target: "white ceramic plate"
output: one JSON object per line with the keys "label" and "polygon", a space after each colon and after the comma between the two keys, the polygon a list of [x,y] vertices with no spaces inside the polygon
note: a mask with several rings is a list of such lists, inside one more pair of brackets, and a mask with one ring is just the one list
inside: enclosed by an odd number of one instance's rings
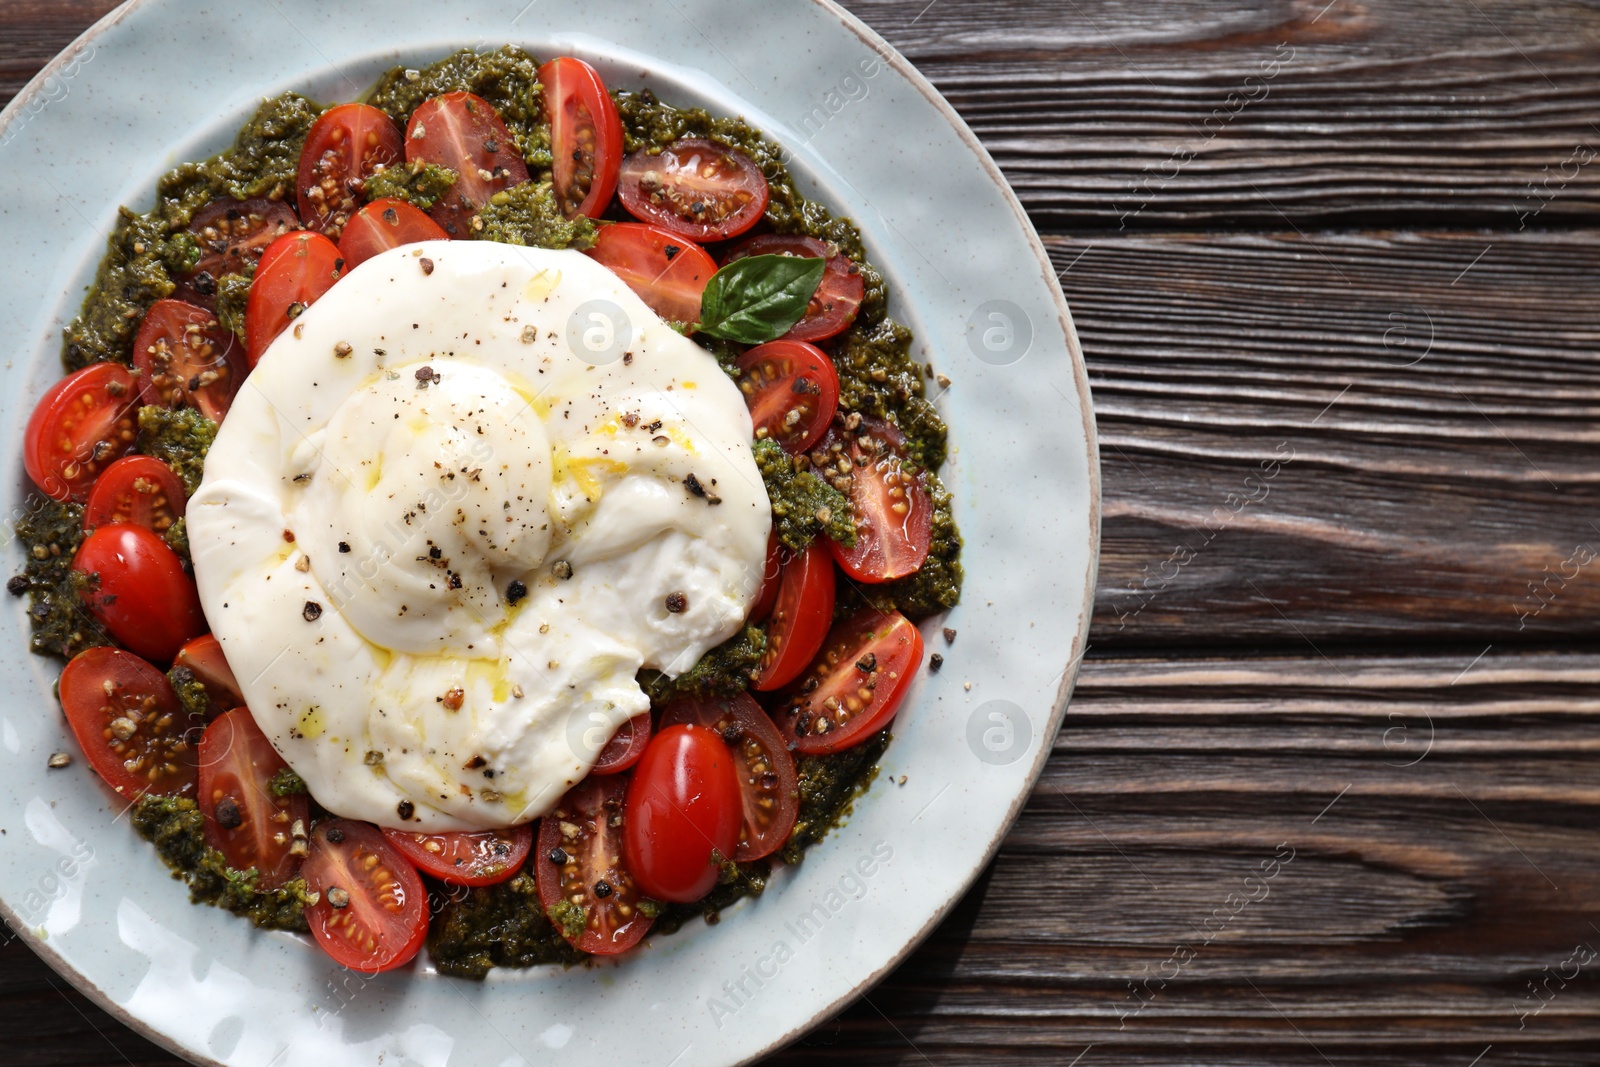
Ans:
{"label": "white ceramic plate", "polygon": [[[611,86],[653,86],[665,100],[744,115],[788,149],[801,187],[860,223],[870,255],[893,285],[892,313],[916,331],[920,353],[954,381],[938,402],[951,427],[952,456],[945,470],[966,542],[964,603],[924,632],[946,665],[915,683],[876,784],[847,825],[714,928],[697,923],[608,966],[498,973],[482,984],[441,977],[425,966],[367,981],[294,936],[263,933],[220,911],[192,906],[84,764],[47,772],[48,754],[75,748],[51,693],[59,665],[25,653],[27,625],[20,603],[6,605],[0,662],[0,912],[54,968],[125,1023],[197,1063],[266,1067],[309,1065],[738,1064],[785,1043],[888,972],[941,919],[987,862],[1035,783],[1060,723],[1084,643],[1096,564],[1099,503],[1094,431],[1083,364],[1067,309],[1038,239],[988,155],[928,83],[857,20],[823,0],[741,3],[730,0],[475,0],[334,4],[305,0],[217,5],[182,0],[135,0],[101,22],[49,66],[0,116],[0,246],[6,249],[0,332],[9,341],[0,422],[4,509],[14,517],[23,500],[21,433],[35,400],[60,374],[60,334],[91,279],[119,203],[144,209],[164,168],[220,150],[262,97],[293,88],[323,100],[349,99],[397,61],[419,66],[462,46],[517,44],[540,56],[572,52],[598,64]],[[20,567],[20,548],[8,544],[7,573]],[[960,630],[952,647],[937,632],[944,624]]]}

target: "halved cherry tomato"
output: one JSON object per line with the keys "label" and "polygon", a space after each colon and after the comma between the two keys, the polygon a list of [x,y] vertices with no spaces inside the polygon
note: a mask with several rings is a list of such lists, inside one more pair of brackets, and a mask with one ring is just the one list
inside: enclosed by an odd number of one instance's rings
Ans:
{"label": "halved cherry tomato", "polygon": [[308,133],[299,161],[297,176],[297,203],[299,214],[306,226],[337,240],[352,214],[366,200],[365,181],[376,171],[400,162],[404,156],[401,133],[385,112],[367,104],[349,103],[331,108],[317,119]]}
{"label": "halved cherry tomato", "polygon": [[559,910],[555,916],[561,934],[580,951],[604,956],[623,952],[641,939],[654,921],[640,913],[637,905],[642,894],[621,858],[626,821],[624,803],[628,780],[626,776],[592,776],[579,783],[542,819],[537,837],[535,862],[537,889],[547,914],[570,904],[584,909],[585,924],[578,933],[561,927]]}
{"label": "halved cherry tomato", "polygon": [[715,731],[701,725],[684,723],[661,729],[650,743],[629,784],[622,830],[625,862],[643,894],[657,900],[686,903],[700,899],[717,884],[720,861],[732,858],[737,847],[743,815],[738,779],[729,747]]}
{"label": "halved cherry tomato", "polygon": [[751,349],[738,359],[738,385],[751,412],[755,439],[770,437],[792,454],[808,451],[826,433],[837,409],[840,380],[829,356],[809,343],[778,339]]}
{"label": "halved cherry tomato", "polygon": [[804,317],[779,340],[818,342],[841,333],[853,323],[865,293],[864,281],[856,264],[836,248],[814,238],[801,235],[766,234],[747,239],[725,257],[724,264],[755,255],[785,255],[827,259],[824,275],[809,303]]}
{"label": "halved cherry tomato", "polygon": [[145,792],[160,795],[189,795],[195,791],[197,776],[197,748],[204,722],[185,714],[163,673],[132,653],[108,647],[96,647],[78,654],[64,669],[59,680],[59,696],[70,727],[93,769],[117,792],[130,800]]}
{"label": "halved cherry tomato", "polygon": [[776,604],[779,591],[782,559],[782,550],[775,527],[769,535],[767,554],[763,569],[762,583],[748,616],[749,622],[758,623],[764,621],[771,613]]}
{"label": "halved cherry tomato", "polygon": [[167,464],[151,456],[136,455],[125,457],[112,464],[94,484],[85,507],[84,529],[115,523],[134,523],[163,535],[186,511],[186,496],[182,482]]}
{"label": "halved cherry tomato", "polygon": [[226,661],[218,639],[213,634],[205,634],[186,643],[179,651],[174,660],[174,669],[185,668],[201,683],[210,699],[209,713],[216,714],[242,706],[244,701],[240,688],[231,668]]}
{"label": "halved cherry tomato", "polygon": [[341,275],[344,263],[337,247],[324,235],[308,232],[287,234],[273,243],[263,254],[249,293],[245,316],[246,344],[250,367],[254,367],[275,338],[291,325],[293,320],[327,291]]}
{"label": "halved cherry tomato", "polygon": [[611,737],[600,753],[590,773],[597,775],[616,774],[628,769],[638,762],[650,740],[652,731],[650,712],[644,712],[622,724]]}
{"label": "halved cherry tomato", "polygon": [[282,235],[301,228],[300,220],[289,205],[263,197],[240,201],[224,197],[207,205],[194,214],[187,230],[201,247],[201,257],[188,274],[179,280],[173,298],[209,308],[214,306],[217,280],[226,274],[245,274],[255,267],[264,249]]}
{"label": "halved cherry tomato", "polygon": [[586,252],[615,273],[662,319],[688,324],[698,323],[701,315],[701,298],[706,285],[717,269],[713,258],[696,244],[659,227],[636,223],[615,223],[599,226],[595,245]]}
{"label": "halved cherry tomato", "polygon": [[744,233],[763,217],[769,198],[769,186],[759,167],[740,150],[709,140],[685,137],[659,150],[643,149],[628,156],[622,163],[618,191],[623,208],[640,220],[659,225],[672,232],[702,242],[722,240]]}
{"label": "halved cherry tomato", "polygon": [[370,203],[356,212],[345,226],[339,242],[339,252],[344,259],[346,272],[368,259],[392,248],[423,241],[449,239],[444,230],[425,213],[413,205],[393,198],[384,198]]}
{"label": "halved cherry tomato", "polygon": [[[866,417],[853,434],[835,427],[811,455],[814,466],[829,477],[847,476],[857,542],[849,548],[829,540],[835,558],[850,577],[863,583],[881,583],[914,574],[924,563],[930,550],[932,503],[921,478],[911,470],[902,453],[904,438],[897,428],[883,421]],[[841,456],[852,464],[847,474],[842,470]]]}
{"label": "halved cherry tomato", "polygon": [[140,376],[141,393],[144,403],[170,408],[193,406],[214,422],[222,422],[248,370],[244,352],[231,332],[220,325],[213,311],[177,300],[166,299],[156,302],[146,314],[134,341],[134,365]]}
{"label": "halved cherry tomato", "polygon": [[675,701],[662,710],[662,728],[690,722],[714,730],[730,748],[740,792],[743,820],[737,847],[732,859],[741,862],[762,858],[776,851],[787,839],[795,823],[799,806],[799,787],[795,765],[785,739],[764,710],[746,693]]}
{"label": "halved cherry tomato", "polygon": [[509,880],[521,869],[532,847],[533,831],[531,826],[524,825],[507,829],[471,832],[450,832],[430,834],[386,828],[382,831],[386,839],[421,871],[450,884],[469,886],[484,886]]}
{"label": "halved cherry tomato", "polygon": [[623,154],[623,131],[619,114],[600,76],[589,64],[572,57],[561,57],[547,62],[537,73],[543,88],[544,109],[551,127],[552,179],[556,199],[567,218],[582,214],[599,219],[615,192]]}
{"label": "halved cherry tomato", "polygon": [[835,597],[835,575],[825,536],[814,539],[799,555],[790,554],[781,565],[777,600],[769,620],[766,646],[761,659],[762,669],[754,688],[763,691],[777,690],[799,675],[811,661],[824,639],[832,622]]}
{"label": "halved cherry tomato", "polygon": [[193,579],[184,570],[181,560],[160,536],[144,526],[127,523],[114,523],[96,528],[82,541],[71,567],[95,580],[82,596],[90,611],[125,648],[157,664],[169,664],[183,643],[207,630]]}
{"label": "halved cherry tomato", "polygon": [[41,492],[55,500],[85,500],[101,471],[133,448],[137,437],[138,386],[126,367],[104,361],[85,367],[58,382],[41,398],[30,417],[25,436],[24,463],[28,475]]}
{"label": "halved cherry tomato", "polygon": [[242,872],[254,867],[259,873],[258,888],[279,888],[291,879],[300,865],[300,858],[292,853],[296,824],[303,835],[309,826],[309,797],[303,793],[275,797],[268,786],[274,776],[287,766],[246,708],[240,707],[221,715],[208,726],[199,742],[199,785],[197,803],[204,817],[207,843],[222,852],[231,867]]}
{"label": "halved cherry tomato", "polygon": [[318,902],[304,911],[312,933],[323,949],[339,964],[367,975],[399,968],[415,956],[426,938],[429,916],[424,883],[415,868],[369,823],[333,818],[318,824],[311,834],[309,853],[300,872],[310,890],[319,894]]}
{"label": "halved cherry tomato", "polygon": [[897,612],[884,613],[866,607],[833,628],[816,659],[801,678],[778,701],[772,716],[795,750],[807,754],[826,754],[843,750],[865,741],[891,723],[922,660],[923,643],[920,630]]}
{"label": "halved cherry tomato", "polygon": [[432,163],[457,171],[458,179],[428,212],[451,237],[471,237],[471,219],[493,194],[528,180],[530,174],[509,130],[489,103],[468,92],[452,92],[426,100],[412,113],[405,139],[405,161]]}

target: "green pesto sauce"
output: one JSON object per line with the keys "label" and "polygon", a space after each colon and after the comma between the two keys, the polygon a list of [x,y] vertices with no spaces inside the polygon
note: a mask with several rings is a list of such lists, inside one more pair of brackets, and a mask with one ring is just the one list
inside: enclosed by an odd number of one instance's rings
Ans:
{"label": "green pesto sauce", "polygon": [[184,230],[194,213],[211,201],[225,196],[237,199],[264,196],[279,200],[293,196],[299,157],[306,133],[322,109],[299,95],[289,94],[264,102],[227,151],[205,162],[184,164],[159,179],[155,207],[144,215],[122,208],[94,283],[77,318],[65,330],[64,362],[69,371],[103,360],[130,363],[133,339],[143,315],[154,302],[173,293],[174,276],[198,260],[198,246]]}
{"label": "green pesto sauce", "polygon": [[392,166],[368,178],[364,189],[369,200],[389,198],[402,200],[426,211],[455,184],[459,176],[454,170],[440,165],[416,161],[411,163]]}
{"label": "green pesto sauce", "polygon": [[[587,958],[568,943],[543,911],[531,867],[504,883],[462,890],[453,888],[431,922],[428,945],[430,956],[441,972],[459,977],[481,979],[494,967],[525,967],[549,963],[573,964]],[[582,931],[582,909],[572,905],[579,913],[577,931]]]}
{"label": "green pesto sauce", "polygon": [[201,483],[205,456],[215,438],[217,426],[194,408],[170,409],[147,404],[139,410],[139,433],[136,448],[140,453],[158,458],[169,465],[184,483],[186,493],[192,496]]}
{"label": "green pesto sauce", "polygon": [[215,310],[217,319],[220,325],[242,339],[245,332],[245,312],[254,272],[253,266],[249,274],[233,273],[225,274],[216,279]]}
{"label": "green pesto sauce", "polygon": [[221,853],[204,842],[204,818],[193,799],[146,795],[133,807],[132,822],[138,832],[152,842],[175,876],[188,884],[193,902],[210,904],[247,917],[258,927],[308,932],[303,909],[314,901],[304,880],[296,877],[280,889],[262,890],[256,887],[258,875],[254,868],[241,872],[230,867]]}
{"label": "green pesto sauce", "polygon": [[163,539],[184,562],[192,566],[185,516],[180,518],[163,533]]}
{"label": "green pesto sauce", "polygon": [[189,668],[180,663],[172,667],[167,673],[168,681],[186,714],[193,718],[203,721],[208,720],[216,710],[209,693],[204,686]]}
{"label": "green pesto sauce", "polygon": [[806,849],[824,838],[829,831],[843,822],[851,812],[855,800],[866,792],[877,775],[877,762],[889,743],[890,733],[886,730],[861,745],[830,755],[796,755],[796,768],[799,780],[800,807],[794,829],[778,855],[785,863],[793,865],[801,862]]}
{"label": "green pesto sauce", "polygon": [[35,496],[16,524],[16,534],[26,547],[24,570],[7,585],[15,595],[28,594],[30,599],[31,647],[36,652],[69,658],[86,649],[113,643],[107,633],[88,613],[81,601],[82,582],[70,566],[74,555],[83,538],[83,506]]}
{"label": "green pesto sauce", "polygon": [[465,49],[419,70],[397,67],[383,74],[366,101],[389,114],[403,129],[412,112],[429,97],[456,91],[469,91],[490,103],[512,133],[522,155],[532,171],[547,171],[551,165],[548,126],[543,115],[542,88],[537,75],[539,63],[514,45],[482,54]]}
{"label": "green pesto sauce", "polygon": [[594,246],[596,231],[594,223],[584,215],[570,220],[562,216],[550,183],[530,181],[494,194],[487,205],[479,211],[477,218],[483,225],[475,234],[475,238],[514,245],[555,249],[586,249]]}
{"label": "green pesto sauce", "polygon": [[748,690],[759,673],[761,656],[766,644],[766,631],[758,625],[747,625],[741,632],[705,654],[695,666],[672,680],[660,672],[647,669],[639,672],[638,681],[655,706],[679,697],[702,697],[718,694],[730,694]]}
{"label": "green pesto sauce", "polygon": [[283,767],[269,780],[268,788],[274,797],[282,797],[301,794],[309,795],[309,789],[302,777],[291,768]]}
{"label": "green pesto sauce", "polygon": [[755,442],[753,449],[755,461],[765,483],[779,540],[792,551],[802,552],[818,534],[823,534],[847,547],[855,544],[856,531],[848,499],[843,494],[808,470],[798,470],[788,453],[774,440],[766,439]]}

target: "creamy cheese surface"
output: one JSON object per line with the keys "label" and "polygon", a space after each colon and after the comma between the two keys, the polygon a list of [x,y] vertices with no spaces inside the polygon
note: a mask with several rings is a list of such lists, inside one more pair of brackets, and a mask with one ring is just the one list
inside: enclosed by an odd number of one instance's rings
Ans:
{"label": "creamy cheese surface", "polygon": [[741,395],[707,352],[663,323],[611,272],[580,253],[467,241],[402,246],[357,266],[276,340],[241,388],[206,460],[204,482],[187,507],[190,542],[202,603],[257,722],[323,805],[341,816],[424,830],[495,828],[535,819],[586,774],[611,731],[649,706],[634,677],[641,666],[678,674],[739,629],[760,583],[770,521],[770,505],[750,451],[751,422]]}

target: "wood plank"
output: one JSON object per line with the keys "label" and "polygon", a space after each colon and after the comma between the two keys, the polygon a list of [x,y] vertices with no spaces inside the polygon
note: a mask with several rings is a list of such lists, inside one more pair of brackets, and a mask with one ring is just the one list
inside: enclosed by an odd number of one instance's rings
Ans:
{"label": "wood plank", "polygon": [[1504,643],[1589,637],[1600,622],[1600,454],[1600,387],[1594,373],[1600,338],[1598,231],[1514,235],[1482,233],[1079,237],[1048,241],[1087,353],[1101,440],[1106,499],[1095,644],[1269,642],[1295,646],[1396,636]]}
{"label": "wood plank", "polygon": [[117,6],[116,0],[7,0],[0,8],[0,40],[5,46],[0,52],[0,107],[8,102],[40,68],[94,22]]}
{"label": "wood plank", "polygon": [[[1462,676],[1462,657],[1268,657],[1089,660],[1041,786],[982,883],[911,961],[873,993],[773,1063],[1067,1063],[1092,1044],[1087,1064],[1467,1064],[1493,1044],[1487,1063],[1564,1064],[1590,1062],[1600,1042],[1600,963],[1566,964],[1579,944],[1600,952],[1594,903],[1600,891],[1600,655],[1490,653]],[[1529,981],[1550,981],[1549,1003],[1535,1014]],[[1261,864],[1294,853],[1267,878]]]}
{"label": "wood plank", "polygon": [[1600,89],[1600,9],[1567,1],[1423,0],[1264,0],[1211,4],[1166,0],[1124,5],[1028,0],[957,3],[916,0],[865,0],[849,5],[930,77],[994,154],[1041,229],[1186,228],[1193,225],[1285,228],[1285,215],[1297,226],[1436,226],[1441,219],[1515,229],[1527,218],[1540,227],[1594,217],[1600,210],[1600,132],[1593,104]]}

